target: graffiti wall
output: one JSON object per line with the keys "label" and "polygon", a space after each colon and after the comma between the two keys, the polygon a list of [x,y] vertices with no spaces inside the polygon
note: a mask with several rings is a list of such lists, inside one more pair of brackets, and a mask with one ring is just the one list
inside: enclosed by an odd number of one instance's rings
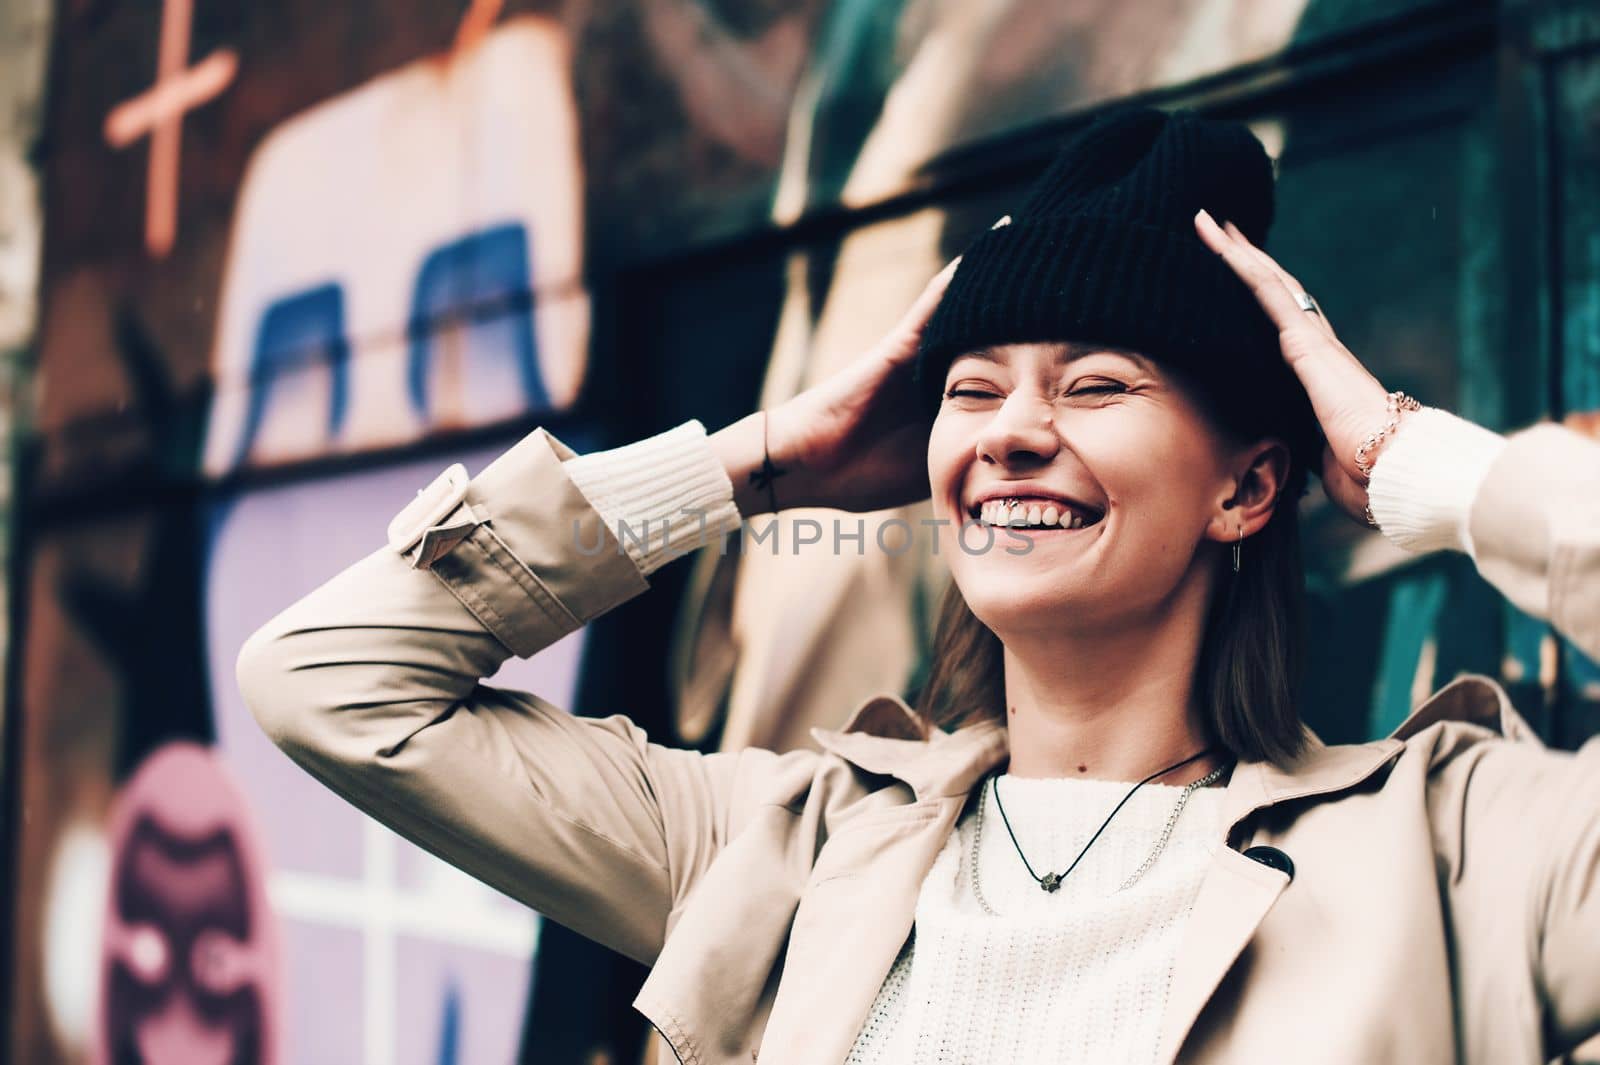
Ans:
{"label": "graffiti wall", "polygon": [[[565,0],[278,2],[59,0],[38,179],[44,195],[44,248],[19,551],[7,816],[12,845],[9,1061],[448,1063],[637,1061],[653,1052],[629,1003],[640,973],[426,854],[340,802],[268,743],[233,688],[233,663],[242,640],[280,608],[372,549],[393,513],[452,461],[475,471],[537,424],[583,451],[631,440],[694,416],[713,430],[836,369],[878,338],[936,269],[1003,212],[1064,133],[1104,104],[1137,97],[1246,119],[1278,161],[1279,206],[1270,249],[1315,292],[1347,343],[1395,387],[1500,428],[1550,414],[1600,426],[1600,255],[1579,233],[1594,232],[1597,48],[1582,20],[1545,18],[1514,4],[1404,0],[982,0]],[[660,571],[649,594],[494,678],[584,713],[630,712],[656,736],[693,746],[792,745],[875,691],[910,691],[921,674],[941,573],[913,553],[773,558],[711,552]],[[1531,721],[1568,746],[1600,727],[1600,670],[1503,602],[1460,557],[1406,557],[1310,496],[1304,504],[1316,646],[1305,714],[1330,743],[1386,733],[1422,695],[1466,668],[1503,677]]]}

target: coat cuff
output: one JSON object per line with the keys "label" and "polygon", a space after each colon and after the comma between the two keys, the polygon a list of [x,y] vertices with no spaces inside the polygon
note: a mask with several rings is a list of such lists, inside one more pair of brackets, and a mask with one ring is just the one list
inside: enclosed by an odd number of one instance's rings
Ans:
{"label": "coat cuff", "polygon": [[444,471],[389,523],[388,546],[408,559],[414,568],[428,569],[511,652],[524,658],[649,587],[642,574],[566,471],[564,464],[577,453],[541,428],[535,429],[469,481],[460,463]]}
{"label": "coat cuff", "polygon": [[703,424],[692,419],[662,433],[621,447],[574,457],[563,464],[568,475],[603,518],[606,528],[616,537],[643,575],[648,575],[668,561],[715,542],[740,525],[740,515],[734,503],[732,482],[708,442]]}
{"label": "coat cuff", "polygon": [[1486,474],[1507,443],[1503,436],[1438,408],[1425,407],[1407,414],[1394,434],[1384,444],[1373,467],[1368,492],[1371,513],[1384,535],[1402,548],[1419,553],[1445,549],[1461,550],[1472,556],[1474,548],[1469,529],[1469,513]]}

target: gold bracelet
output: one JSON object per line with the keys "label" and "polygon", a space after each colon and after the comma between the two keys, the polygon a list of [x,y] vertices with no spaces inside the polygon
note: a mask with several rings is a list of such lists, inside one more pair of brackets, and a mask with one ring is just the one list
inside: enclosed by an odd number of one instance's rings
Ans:
{"label": "gold bracelet", "polygon": [[1421,406],[1419,402],[1402,391],[1392,391],[1387,394],[1387,417],[1385,423],[1362,442],[1357,449],[1355,457],[1356,466],[1366,480],[1370,482],[1372,467],[1367,460],[1367,455],[1389,434],[1397,428],[1402,412],[1419,410]]}
{"label": "gold bracelet", "polygon": [[[1355,461],[1358,469],[1369,486],[1373,466],[1367,460],[1367,456],[1386,436],[1395,431],[1399,423],[1402,412],[1419,410],[1421,406],[1419,402],[1402,391],[1388,392],[1386,399],[1386,422],[1362,442],[1356,450]],[[1367,526],[1376,530],[1379,526],[1371,510],[1370,496],[1363,514]]]}

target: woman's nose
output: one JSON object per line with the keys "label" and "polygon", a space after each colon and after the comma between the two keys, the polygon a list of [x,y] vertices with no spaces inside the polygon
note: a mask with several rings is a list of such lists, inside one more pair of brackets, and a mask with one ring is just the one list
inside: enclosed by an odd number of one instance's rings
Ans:
{"label": "woman's nose", "polygon": [[1060,440],[1056,431],[1053,406],[1042,397],[1033,397],[1014,391],[981,430],[976,445],[979,459],[1005,465],[1051,459],[1060,447]]}

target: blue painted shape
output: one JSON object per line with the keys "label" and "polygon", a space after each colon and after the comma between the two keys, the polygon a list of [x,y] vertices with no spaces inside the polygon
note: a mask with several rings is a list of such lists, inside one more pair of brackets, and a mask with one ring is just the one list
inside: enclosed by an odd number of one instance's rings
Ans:
{"label": "blue painted shape", "polygon": [[458,985],[452,979],[446,991],[437,1058],[438,1065],[456,1065],[459,1059],[460,1023],[460,995]]}
{"label": "blue painted shape", "polygon": [[415,283],[408,325],[408,386],[413,409],[426,420],[429,413],[428,378],[433,357],[440,349],[437,339],[444,331],[456,328],[470,375],[472,368],[492,369],[496,363],[513,368],[522,388],[522,398],[529,410],[546,410],[551,406],[539,366],[536,334],[533,323],[532,257],[526,227],[519,222],[491,227],[437,248],[424,259]]}
{"label": "blue painted shape", "polygon": [[1371,735],[1386,736],[1409,716],[1412,709],[1412,688],[1424,642],[1434,632],[1449,591],[1448,574],[1441,570],[1406,573],[1396,578],[1391,592],[1388,613],[1380,647],[1376,674]]}
{"label": "blue painted shape", "polygon": [[243,464],[258,433],[275,386],[288,377],[321,365],[327,367],[331,382],[328,427],[329,437],[337,436],[347,411],[349,346],[346,339],[343,293],[339,285],[332,282],[281,298],[269,305],[262,314],[251,355],[248,378],[249,398],[245,422],[232,464],[235,469]]}

